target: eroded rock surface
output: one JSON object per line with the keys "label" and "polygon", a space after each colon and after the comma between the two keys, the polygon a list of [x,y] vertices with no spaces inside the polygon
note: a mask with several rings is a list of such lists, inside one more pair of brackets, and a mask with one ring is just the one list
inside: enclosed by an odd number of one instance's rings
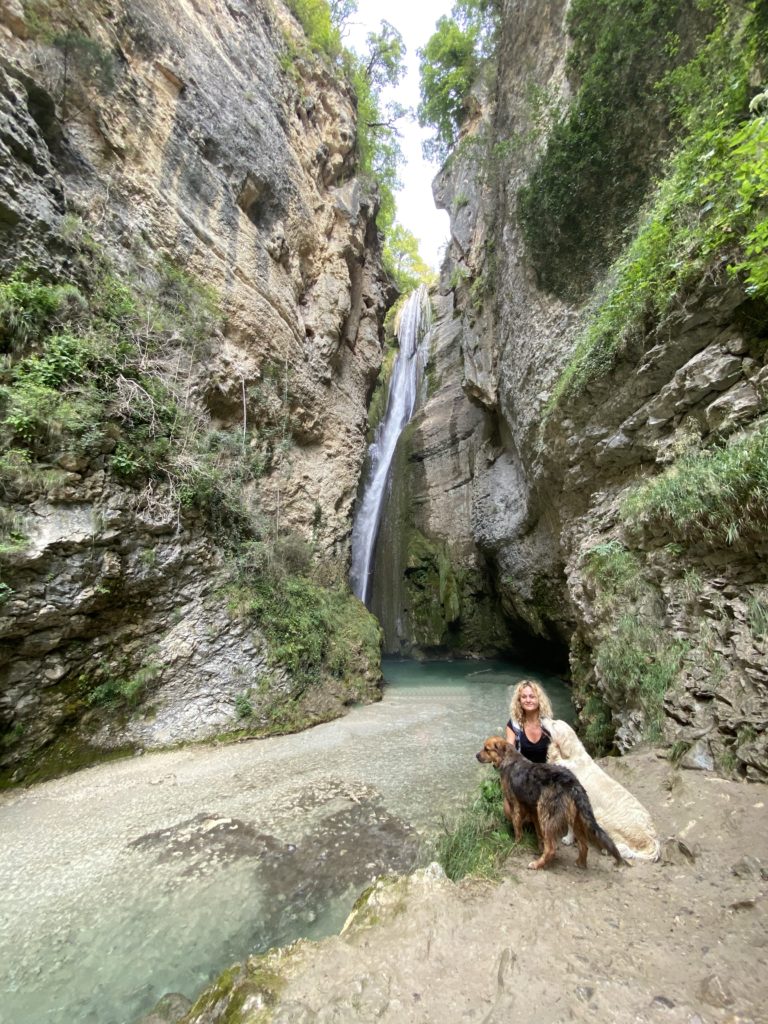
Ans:
{"label": "eroded rock surface", "polygon": [[[217,290],[226,320],[197,353],[174,352],[160,372],[185,383],[184,403],[209,428],[242,436],[262,416],[291,420],[292,453],[242,492],[275,536],[288,531],[303,538],[344,577],[352,508],[365,449],[366,402],[381,360],[380,326],[387,300],[375,223],[378,199],[355,175],[356,102],[347,84],[310,51],[299,25],[281,4],[211,2],[183,6],[138,2],[78,9],[68,30],[96,62],[84,78],[74,62],[67,78],[54,30],[25,21],[24,6],[10,1],[0,7],[4,51],[0,73],[0,227],[4,243],[0,261],[7,273],[21,263],[46,278],[66,280],[73,246],[95,244],[119,274],[142,274],[162,260]],[[228,609],[220,549],[199,518],[182,511],[174,488],[156,481],[143,490],[122,485],[109,470],[109,448],[86,458],[59,451],[51,458],[56,482],[20,490],[9,509],[17,539],[3,558],[4,602],[0,608],[0,718],[10,738],[2,762],[10,767],[83,716],[77,681],[106,665],[119,680],[149,671],[154,709],[140,721],[114,720],[88,737],[96,746],[154,745],[211,735],[238,726],[235,699],[255,686],[285,696],[293,685],[281,670],[264,674],[268,653],[263,637],[244,628]],[[339,713],[346,698],[331,687],[318,695],[309,718]],[[359,696],[375,697],[379,669],[369,664]]]}
{"label": "eroded rock surface", "polygon": [[[496,100],[477,94],[481,109],[464,125],[462,142],[433,184],[437,204],[451,214],[451,242],[439,285],[446,323],[433,335],[432,388],[407,440],[414,498],[402,521],[419,526],[432,551],[442,554],[441,581],[483,564],[492,607],[503,610],[508,641],[520,630],[545,641],[545,649],[568,652],[584,727],[595,745],[629,750],[655,729],[699,761],[754,779],[768,778],[764,736],[768,696],[765,677],[766,629],[761,609],[768,606],[765,533],[757,521],[741,532],[689,539],[676,526],[632,527],[622,509],[627,496],[673,463],[738,444],[763,429],[767,405],[764,307],[755,307],[748,287],[717,266],[676,297],[658,325],[650,315],[645,328],[636,330],[609,371],[559,398],[554,390],[606,281],[587,297],[543,286],[521,226],[519,205],[559,113],[568,107],[579,81],[568,79],[567,5],[523,2],[502,3]],[[404,614],[406,639],[425,649],[439,636],[447,648],[461,636],[468,601],[437,611],[428,628]],[[664,695],[664,715],[657,721],[636,691],[664,663],[655,685]],[[401,571],[405,604],[418,558]],[[649,112],[648,143],[659,146],[658,126]],[[571,283],[587,270],[594,276],[596,268],[572,266]],[[558,240],[550,239],[552,259],[559,259]],[[631,675],[639,686],[621,685]]]}

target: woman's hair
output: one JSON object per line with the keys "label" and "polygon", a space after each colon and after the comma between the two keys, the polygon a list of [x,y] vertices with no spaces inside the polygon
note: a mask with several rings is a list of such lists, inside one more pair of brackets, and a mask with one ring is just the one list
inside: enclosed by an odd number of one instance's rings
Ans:
{"label": "woman's hair", "polygon": [[521,698],[522,690],[527,687],[533,689],[537,696],[539,701],[539,714],[540,718],[550,718],[553,716],[552,707],[549,699],[541,685],[534,680],[524,679],[516,687],[513,694],[510,706],[510,716],[513,722],[518,723],[522,723],[524,719]]}

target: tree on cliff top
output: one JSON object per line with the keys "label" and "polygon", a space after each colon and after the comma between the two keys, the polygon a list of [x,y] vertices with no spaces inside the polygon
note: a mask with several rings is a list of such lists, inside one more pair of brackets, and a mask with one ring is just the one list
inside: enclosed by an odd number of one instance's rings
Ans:
{"label": "tree on cliff top", "polygon": [[498,0],[457,0],[450,17],[441,17],[437,23],[435,32],[420,52],[421,100],[417,112],[420,125],[435,129],[435,136],[423,145],[424,154],[429,159],[445,160],[456,143],[469,111],[469,99],[473,85],[477,82],[483,68],[494,53],[499,11]]}

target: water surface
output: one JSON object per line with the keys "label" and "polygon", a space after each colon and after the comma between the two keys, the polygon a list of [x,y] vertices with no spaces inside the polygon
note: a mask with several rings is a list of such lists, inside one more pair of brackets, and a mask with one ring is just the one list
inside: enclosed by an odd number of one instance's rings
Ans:
{"label": "water surface", "polygon": [[[0,1024],[131,1024],[169,990],[193,996],[225,966],[252,953],[302,936],[318,937],[338,930],[358,893],[376,874],[412,868],[421,842],[488,771],[473,759],[485,736],[504,729],[511,685],[528,673],[521,667],[499,662],[460,661],[433,663],[390,661],[384,665],[388,682],[382,703],[353,709],[346,717],[296,735],[219,747],[196,747],[99,765],[69,777],[0,796]],[[535,673],[548,689],[559,717],[572,717],[566,688],[554,678]]]}

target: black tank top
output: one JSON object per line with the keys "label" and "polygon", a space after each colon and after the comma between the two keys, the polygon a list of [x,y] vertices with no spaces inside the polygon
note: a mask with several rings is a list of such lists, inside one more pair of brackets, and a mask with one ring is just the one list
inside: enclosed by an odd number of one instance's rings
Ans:
{"label": "black tank top", "polygon": [[519,749],[521,754],[529,760],[535,763],[546,763],[548,749],[551,739],[547,732],[542,729],[542,735],[538,741],[533,742],[528,739],[525,733],[524,729],[520,728],[517,732]]}

